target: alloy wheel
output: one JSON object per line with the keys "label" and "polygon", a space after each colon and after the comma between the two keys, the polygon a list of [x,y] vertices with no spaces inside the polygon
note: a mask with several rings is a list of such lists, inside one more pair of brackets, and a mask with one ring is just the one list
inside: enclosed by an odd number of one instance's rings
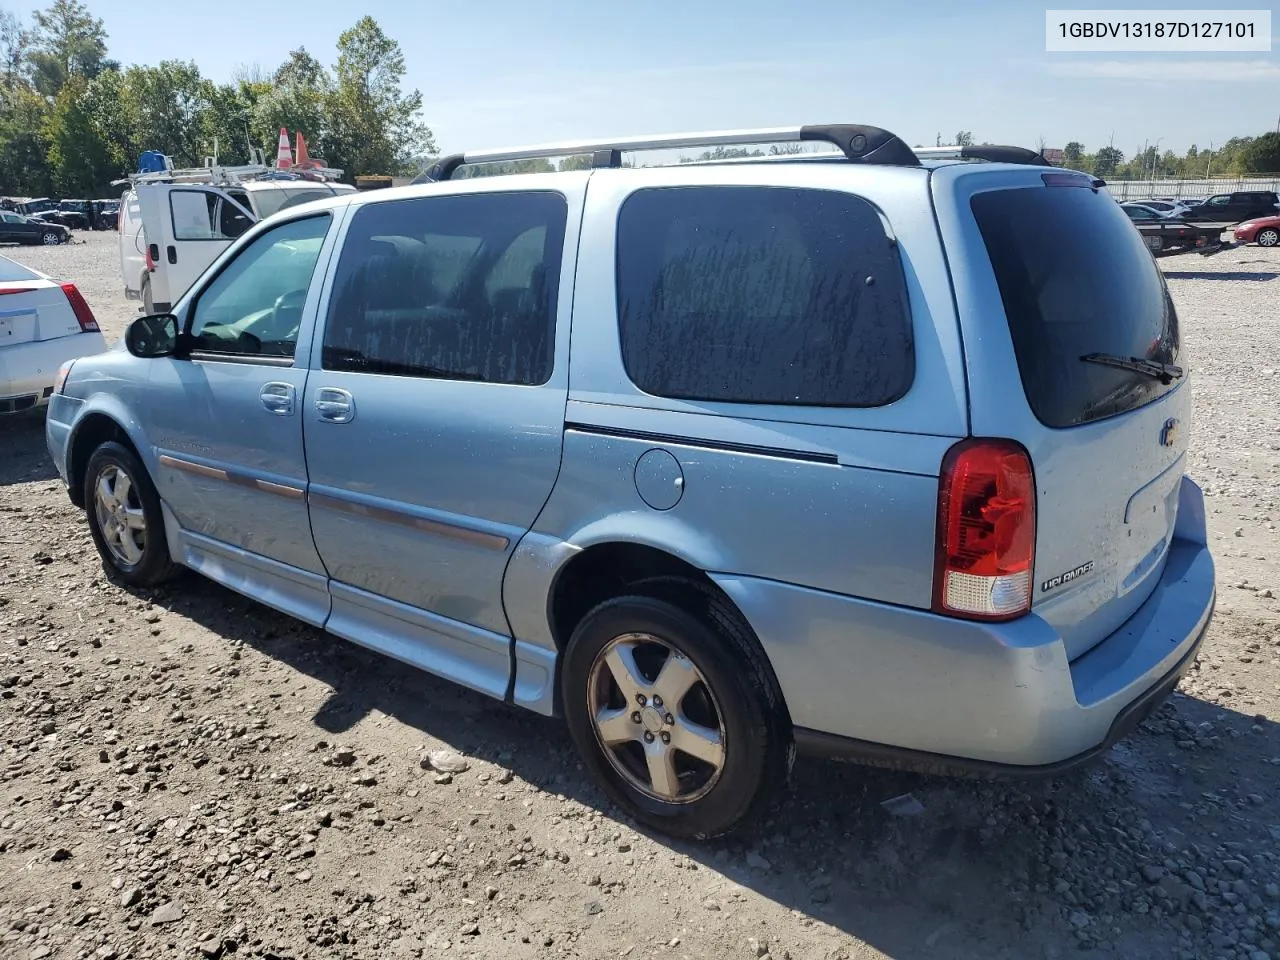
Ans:
{"label": "alloy wheel", "polygon": [[108,549],[116,561],[127,567],[133,567],[141,561],[146,547],[147,523],[137,489],[128,474],[112,463],[99,474],[94,490],[94,507],[96,520]]}
{"label": "alloy wheel", "polygon": [[637,791],[666,803],[693,803],[707,794],[717,782],[725,765],[726,747],[722,714],[706,679],[692,661],[668,641],[649,634],[631,633],[616,637],[599,652],[589,674],[587,705],[599,744],[613,769]]}

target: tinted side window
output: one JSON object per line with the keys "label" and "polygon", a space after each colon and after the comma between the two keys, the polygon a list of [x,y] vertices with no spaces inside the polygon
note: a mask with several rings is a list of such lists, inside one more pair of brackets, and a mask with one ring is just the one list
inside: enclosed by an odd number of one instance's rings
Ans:
{"label": "tinted side window", "polygon": [[904,275],[896,248],[876,210],[864,199],[837,191],[759,187],[685,187],[636,191],[621,207],[618,226],[618,316],[623,359],[630,379],[648,394],[684,399],[769,404],[864,407],[888,404],[905,394],[914,376],[913,340]]}
{"label": "tinted side window", "polygon": [[565,197],[549,191],[439,197],[371,203],[361,206],[352,219],[336,271],[322,358],[324,369],[537,386],[548,381],[552,372],[558,286],[567,211]]}
{"label": "tinted side window", "polygon": [[[248,230],[254,221],[247,216],[231,202],[222,201],[219,208],[220,231],[223,236],[235,239]],[[248,209],[247,197],[242,195],[233,197]]]}

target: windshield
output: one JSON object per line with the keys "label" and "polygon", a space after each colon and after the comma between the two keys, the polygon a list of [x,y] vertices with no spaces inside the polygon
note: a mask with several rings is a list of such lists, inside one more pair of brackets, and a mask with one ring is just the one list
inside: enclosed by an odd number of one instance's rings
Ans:
{"label": "windshield", "polygon": [[253,191],[253,199],[259,216],[262,220],[283,209],[314,200],[318,200],[336,195],[337,191],[327,185],[318,184],[307,187],[301,187],[294,185]]}
{"label": "windshield", "polygon": [[1002,299],[1027,400],[1038,419],[1049,427],[1067,427],[1113,416],[1146,405],[1176,388],[1177,381],[1166,384],[1142,372],[1082,361],[1083,356],[1099,354],[1177,364],[1180,348],[1178,321],[1162,275],[1141,236],[1113,201],[1085,187],[1041,187],[989,191],[973,197],[972,209],[989,254]]}

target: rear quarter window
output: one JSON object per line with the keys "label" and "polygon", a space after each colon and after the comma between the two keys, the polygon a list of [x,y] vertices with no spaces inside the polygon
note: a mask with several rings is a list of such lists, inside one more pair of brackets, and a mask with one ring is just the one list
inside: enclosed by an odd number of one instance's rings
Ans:
{"label": "rear quarter window", "polygon": [[694,400],[787,405],[869,407],[888,404],[906,394],[914,377],[913,339],[904,274],[896,246],[877,210],[866,200],[843,192],[812,189],[725,186],[642,189],[629,196],[619,212],[617,251],[619,333],[626,372],[636,387],[652,395]]}
{"label": "rear quarter window", "polygon": [[1093,352],[1177,364],[1180,351],[1178,319],[1162,275],[1139,233],[1117,204],[1106,195],[1087,188],[1038,186],[982,192],[972,197],[971,206],[997,280],[1026,398],[1036,417],[1048,427],[1069,427],[1120,414],[1151,403],[1177,387],[1146,375],[1081,360]]}

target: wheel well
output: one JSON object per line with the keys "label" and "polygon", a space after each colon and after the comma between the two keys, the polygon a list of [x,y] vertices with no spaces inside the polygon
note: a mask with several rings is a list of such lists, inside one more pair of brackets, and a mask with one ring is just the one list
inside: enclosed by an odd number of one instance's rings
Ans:
{"label": "wheel well", "polygon": [[121,443],[137,455],[138,451],[122,427],[110,417],[104,414],[89,414],[76,429],[68,459],[67,468],[70,498],[75,505],[84,507],[84,478],[88,462],[94,451],[102,444],[109,441]]}
{"label": "wheel well", "polygon": [[577,625],[588,612],[604,600],[627,593],[637,583],[658,578],[673,578],[693,582],[724,597],[722,593],[704,571],[660,549],[632,543],[606,543],[587,548],[570,560],[555,581],[550,606],[551,623],[557,649],[563,651]]}
{"label": "wheel well", "polygon": [[[746,619],[731,598],[702,570],[662,550],[640,544],[615,542],[588,547],[568,562],[555,581],[549,605],[553,634],[558,652],[563,653],[576,626],[590,610],[611,597],[642,591],[672,602],[698,615],[736,617],[750,636],[752,653],[748,658],[776,694],[775,708],[790,729],[790,714],[767,654],[754,636]],[[556,672],[556,710],[561,711],[560,670]]]}

